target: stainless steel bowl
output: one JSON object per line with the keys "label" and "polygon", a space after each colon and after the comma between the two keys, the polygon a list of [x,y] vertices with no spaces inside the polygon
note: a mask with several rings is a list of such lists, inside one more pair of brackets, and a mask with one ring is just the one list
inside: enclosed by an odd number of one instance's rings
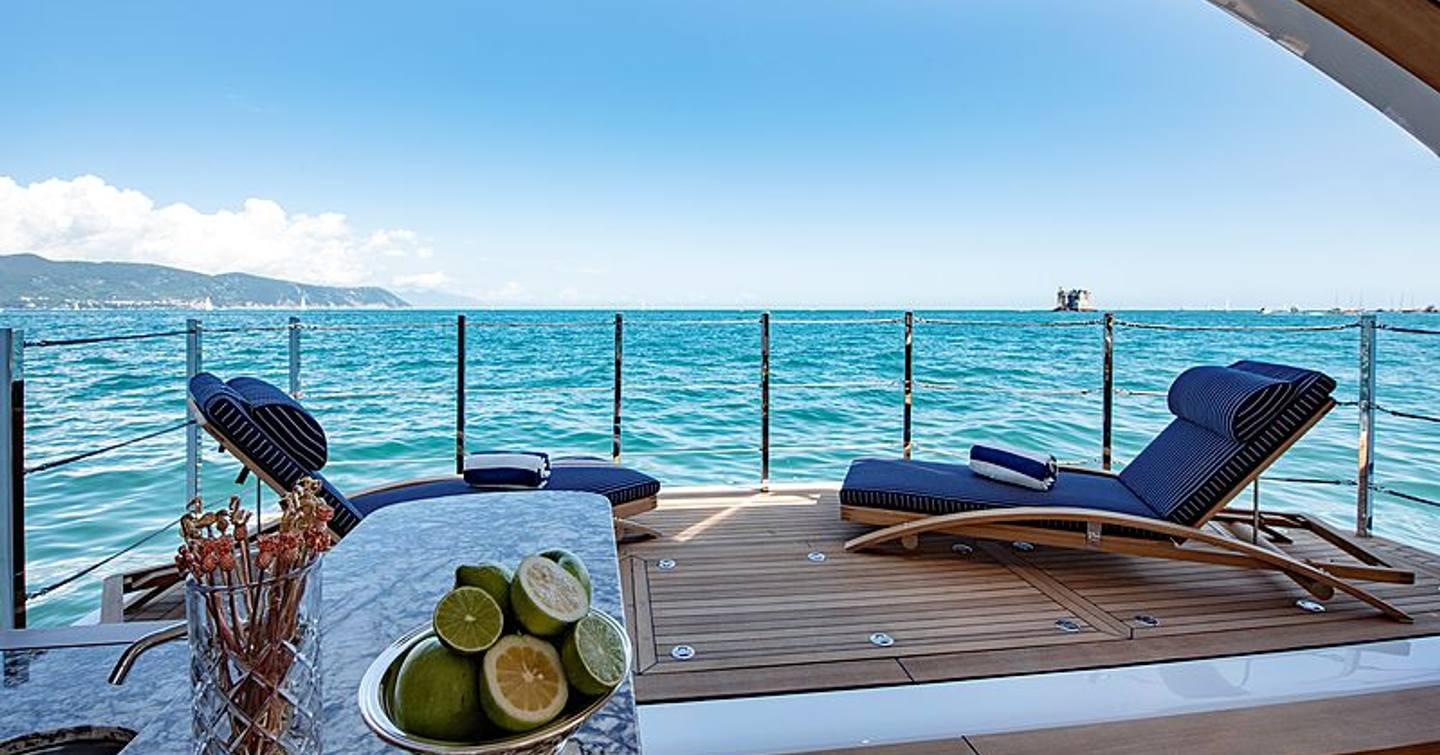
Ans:
{"label": "stainless steel bowl", "polygon": [[[374,659],[363,676],[358,691],[358,703],[362,717],[377,737],[389,744],[412,752],[457,755],[537,755],[555,753],[580,726],[607,703],[615,690],[597,698],[572,697],[570,704],[560,717],[548,724],[532,731],[480,743],[457,743],[432,740],[407,734],[397,726],[390,714],[389,693],[402,660],[412,647],[433,635],[432,627],[428,623],[405,634]],[[617,629],[622,639],[627,669],[632,666],[632,651],[627,633],[617,621],[608,615],[596,612]]]}

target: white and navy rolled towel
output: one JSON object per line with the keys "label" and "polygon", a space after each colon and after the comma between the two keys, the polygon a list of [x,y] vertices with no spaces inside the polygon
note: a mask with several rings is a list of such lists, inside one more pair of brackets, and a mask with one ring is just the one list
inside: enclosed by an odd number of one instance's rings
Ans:
{"label": "white and navy rolled towel", "polygon": [[465,458],[463,468],[463,478],[469,485],[477,487],[500,487],[522,489],[537,488],[544,485],[550,474],[549,454],[540,452],[485,451],[470,453]]}
{"label": "white and navy rolled towel", "polygon": [[976,444],[970,450],[970,468],[975,474],[1002,482],[1037,490],[1048,491],[1054,485],[1058,470],[1058,464],[1052,455],[1021,451],[999,446]]}

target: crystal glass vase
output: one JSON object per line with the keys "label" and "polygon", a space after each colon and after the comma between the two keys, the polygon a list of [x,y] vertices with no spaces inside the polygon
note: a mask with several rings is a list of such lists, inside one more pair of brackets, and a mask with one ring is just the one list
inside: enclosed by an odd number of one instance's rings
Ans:
{"label": "crystal glass vase", "polygon": [[304,567],[243,585],[207,584],[188,577],[185,591],[190,650],[193,751],[199,755],[298,755],[322,752],[321,727],[322,711],[320,617],[321,595],[321,558]]}

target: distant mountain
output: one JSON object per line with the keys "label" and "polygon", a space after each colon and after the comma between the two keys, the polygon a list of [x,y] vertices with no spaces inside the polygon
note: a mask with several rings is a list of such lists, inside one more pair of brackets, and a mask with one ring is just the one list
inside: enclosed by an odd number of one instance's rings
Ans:
{"label": "distant mountain", "polygon": [[310,285],[240,273],[209,275],[153,264],[107,262],[54,261],[29,253],[0,256],[0,308],[153,308],[164,307],[191,308],[317,308],[342,307],[399,308],[410,306],[404,299],[380,287],[337,287]]}

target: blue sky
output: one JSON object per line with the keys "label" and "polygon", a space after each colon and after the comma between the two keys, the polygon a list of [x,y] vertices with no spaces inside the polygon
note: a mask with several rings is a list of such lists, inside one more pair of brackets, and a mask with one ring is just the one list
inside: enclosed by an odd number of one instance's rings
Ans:
{"label": "blue sky", "polygon": [[0,178],[0,252],[27,248],[63,258],[149,259],[210,271],[239,269],[325,282],[386,284],[425,298],[431,288],[503,305],[1046,307],[1057,285],[1092,287],[1102,307],[1440,303],[1440,164],[1433,153],[1325,76],[1202,0],[1013,1],[661,2],[630,3],[196,3],[10,2],[0,16]]}

